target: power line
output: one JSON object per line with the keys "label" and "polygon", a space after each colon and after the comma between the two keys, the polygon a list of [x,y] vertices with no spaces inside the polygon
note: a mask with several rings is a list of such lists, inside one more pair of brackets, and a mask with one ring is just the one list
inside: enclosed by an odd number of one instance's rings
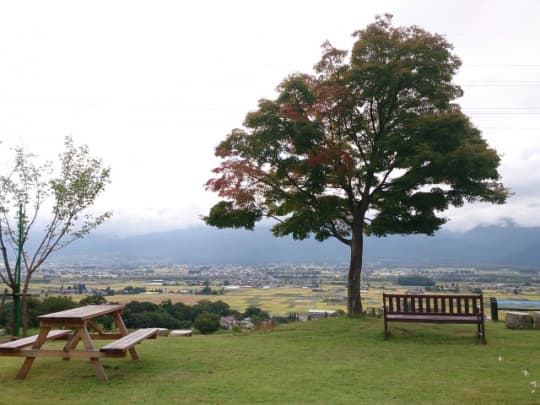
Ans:
{"label": "power line", "polygon": [[465,64],[460,67],[540,67],[540,64]]}
{"label": "power line", "polygon": [[499,115],[497,114],[506,115],[536,115],[540,114],[539,110],[512,111],[506,110],[493,110],[489,109],[481,110],[473,110],[465,108],[462,108],[462,112],[463,111],[469,114],[480,115]]}

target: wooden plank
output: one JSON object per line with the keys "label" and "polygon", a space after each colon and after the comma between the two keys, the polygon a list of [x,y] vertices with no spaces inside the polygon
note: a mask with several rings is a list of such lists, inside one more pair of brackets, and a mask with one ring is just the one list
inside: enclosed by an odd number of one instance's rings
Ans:
{"label": "wooden plank", "polygon": [[124,335],[115,332],[113,333],[108,332],[106,333],[89,333],[89,337],[90,336],[92,340],[108,340],[119,339],[124,336]]}
{"label": "wooden plank", "polygon": [[67,356],[69,358],[80,358],[85,359],[101,357],[108,357],[107,354],[99,352],[99,350],[88,351],[86,350],[75,350],[67,353],[60,349],[22,349],[7,353],[3,354],[3,356],[10,357],[30,357],[35,358],[39,357],[54,358],[63,358]]}
{"label": "wooden plank", "polygon": [[[121,316],[120,312],[116,312],[113,314],[113,318],[117,327],[119,331],[122,336],[127,336],[128,334],[128,330]],[[128,348],[132,360],[138,360],[139,358],[138,354],[135,348],[133,347]]]}
{"label": "wooden plank", "polygon": [[100,351],[105,352],[116,352],[125,351],[131,348],[136,344],[145,339],[156,335],[158,331],[158,328],[143,328],[145,329],[140,329],[129,334],[120,339],[113,342],[101,348]]}
{"label": "wooden plank", "polygon": [[[24,379],[30,370],[36,357],[27,356],[24,361],[16,376],[16,379]],[[50,330],[49,328],[42,328],[37,338],[31,347],[34,349],[40,349],[44,343],[47,339],[48,334]]]}
{"label": "wooden plank", "polygon": [[[33,345],[38,339],[39,335],[29,336],[30,337],[23,338],[0,344],[0,353],[12,351],[20,349],[29,346]],[[70,330],[50,330],[47,335],[46,340],[59,339],[68,335],[73,332]]]}
{"label": "wooden plank", "polygon": [[[90,361],[94,367],[97,378],[101,381],[106,382],[108,381],[108,377],[104,369],[102,364],[99,359],[98,356],[90,357]],[[94,347],[86,329],[87,328],[78,328],[78,332],[85,347],[87,351],[94,352]]]}
{"label": "wooden plank", "polygon": [[39,316],[38,318],[40,321],[57,323],[65,321],[82,321],[123,310],[126,306],[122,304],[106,304],[102,305],[91,305],[58,312]]}
{"label": "wooden plank", "polygon": [[476,316],[452,315],[441,315],[443,314],[428,316],[423,315],[415,314],[417,315],[405,314],[394,314],[387,317],[388,321],[410,322],[414,322],[445,323],[471,323],[476,324],[479,322],[479,318]]}

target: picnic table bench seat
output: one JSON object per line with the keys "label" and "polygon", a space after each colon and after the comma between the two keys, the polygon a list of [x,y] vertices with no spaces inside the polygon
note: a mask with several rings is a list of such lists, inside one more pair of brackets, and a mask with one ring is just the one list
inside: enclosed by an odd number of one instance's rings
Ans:
{"label": "picnic table bench seat", "polygon": [[[33,335],[35,336],[31,336],[15,340],[0,344],[0,352],[10,352],[18,350],[33,345],[37,341],[38,335]],[[72,333],[72,330],[50,330],[47,336],[47,340],[51,340],[63,338]]]}
{"label": "picnic table bench seat", "polygon": [[388,322],[452,323],[467,324],[477,324],[478,336],[484,344],[486,343],[484,321],[483,299],[482,294],[459,295],[435,294],[394,294],[383,293],[384,317],[384,329],[385,339],[389,336]]}
{"label": "picnic table bench seat", "polygon": [[159,332],[159,328],[143,328],[132,332],[127,335],[104,346],[100,350],[101,352],[108,353],[124,353],[143,340],[149,338],[155,338],[158,332]]}

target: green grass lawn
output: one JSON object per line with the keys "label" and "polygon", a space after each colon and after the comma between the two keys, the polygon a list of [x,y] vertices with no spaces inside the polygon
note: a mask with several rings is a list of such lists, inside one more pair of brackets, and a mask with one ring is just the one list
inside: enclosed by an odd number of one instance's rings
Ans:
{"label": "green grass lawn", "polygon": [[[21,358],[0,357],[0,404],[36,403],[117,404],[238,403],[400,404],[540,404],[540,330],[514,331],[506,329],[503,322],[486,324],[488,345],[479,344],[475,336],[476,325],[452,325],[390,324],[392,337],[384,342],[382,320],[373,318],[333,318],[322,320],[286,325],[271,331],[253,333],[245,335],[221,334],[188,338],[160,338],[143,342],[138,348],[140,360],[134,363],[129,358],[103,360],[110,379],[109,383],[101,383],[95,377],[93,369],[87,361],[74,359],[68,362],[56,359],[38,358],[25,381],[18,381],[13,378],[22,362]],[[538,381],[538,392],[532,392],[531,381]],[[530,375],[522,375],[525,368]]]}

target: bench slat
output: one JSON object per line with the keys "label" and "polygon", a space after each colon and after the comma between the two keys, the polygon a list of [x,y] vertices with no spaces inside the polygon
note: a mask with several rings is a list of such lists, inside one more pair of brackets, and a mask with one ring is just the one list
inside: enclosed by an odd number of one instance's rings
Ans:
{"label": "bench slat", "polygon": [[[38,335],[28,337],[15,340],[0,344],[0,351],[9,352],[21,349],[25,347],[33,345],[37,341]],[[72,333],[72,330],[50,330],[47,336],[47,340],[59,339]]]}
{"label": "bench slat", "polygon": [[390,320],[408,322],[417,322],[440,323],[477,323],[480,317],[476,315],[471,316],[450,314],[446,315],[432,315],[428,316],[424,315],[402,314],[389,314],[386,319]]}
{"label": "bench slat", "polygon": [[144,328],[135,331],[99,349],[102,352],[124,352],[131,348],[138,343],[144,339],[156,336],[160,328]]}

